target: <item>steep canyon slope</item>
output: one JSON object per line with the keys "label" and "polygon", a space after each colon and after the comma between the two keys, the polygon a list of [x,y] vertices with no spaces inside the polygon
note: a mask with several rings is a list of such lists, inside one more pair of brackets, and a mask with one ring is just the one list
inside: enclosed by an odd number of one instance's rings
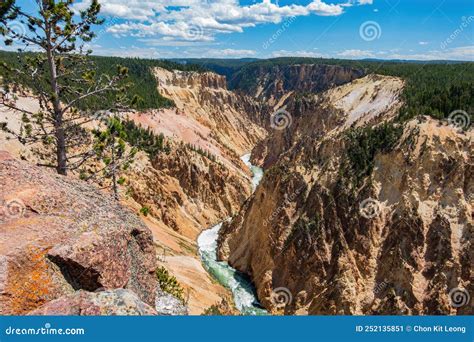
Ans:
{"label": "steep canyon slope", "polygon": [[133,113],[129,116],[136,122],[173,141],[170,153],[162,153],[149,162],[146,158],[134,165],[130,172],[130,187],[133,199],[137,202],[150,208],[151,217],[146,219],[154,234],[161,253],[166,255],[162,262],[190,292],[190,313],[202,313],[204,309],[222,300],[226,295],[225,290],[210,279],[198,259],[196,241],[198,234],[204,229],[238,212],[242,204],[251,193],[250,173],[239,157],[252,150],[255,145],[265,137],[266,131],[257,124],[261,109],[252,98],[227,90],[225,78],[213,73],[173,71],[158,68],[153,71],[158,81],[158,89],[162,95],[174,101],[176,108],[141,113]]}
{"label": "steep canyon slope", "polygon": [[[189,299],[190,312],[196,314],[202,313],[204,309],[222,300],[226,295],[226,291],[212,280],[201,265],[197,252],[196,238],[202,230],[237,212],[251,191],[250,173],[240,159],[241,155],[251,150],[267,133],[254,122],[259,112],[256,102],[250,98],[227,91],[224,77],[210,73],[186,72],[155,69],[160,91],[177,103],[175,108],[128,113],[127,117],[157,135],[164,134],[167,149],[152,157],[142,151],[138,153],[132,166],[125,175],[126,182],[120,188],[122,204],[138,212],[146,208],[147,215],[141,217],[152,232],[155,248],[158,253],[158,263],[168,268],[184,286]],[[35,164],[38,160],[30,146],[24,147],[6,133],[0,132],[1,149]],[[5,121],[10,129],[18,132],[21,128],[21,115],[4,108],[0,108],[0,121]],[[27,94],[20,94],[18,101],[23,107],[38,111],[38,104]],[[93,161],[85,167],[91,171],[97,168],[97,162]],[[99,123],[92,123],[88,129],[100,127]],[[101,182],[100,187],[106,186],[108,182]]]}
{"label": "steep canyon slope", "polygon": [[400,95],[404,84],[402,80],[394,77],[370,75],[319,94],[286,96],[280,105],[285,107],[284,114],[290,117],[284,129],[275,130],[254,150],[253,159],[267,169],[259,187],[232,222],[224,225],[219,240],[219,256],[236,268],[250,275],[257,288],[259,299],[270,311],[292,314],[472,314],[472,306],[457,307],[450,304],[449,294],[452,289],[463,288],[472,293],[472,259],[473,129],[463,131],[433,118],[419,117],[404,124],[393,122],[401,105]]}
{"label": "steep canyon slope", "polygon": [[[437,314],[472,313],[472,307],[451,307],[448,293],[455,288],[464,288],[473,293],[472,273],[473,130],[461,131],[443,121],[421,116],[404,123],[397,122],[405,82],[401,78],[369,74],[359,69],[333,65],[309,64],[259,68],[248,85],[246,77],[231,79],[229,91],[225,77],[209,72],[172,71],[159,68],[153,70],[160,94],[172,100],[177,107],[128,113],[129,120],[165,138],[167,149],[153,156],[140,150],[120,187],[122,208],[99,191],[74,179],[77,175],[62,179],[36,168],[29,172],[27,164],[2,153],[0,173],[2,203],[18,197],[25,206],[25,215],[18,218],[0,217],[6,238],[2,240],[1,263],[10,276],[2,278],[2,305],[7,313],[89,312],[103,314],[160,314],[155,302],[157,281],[152,273],[157,265],[165,266],[184,287],[190,314],[199,314],[228,296],[228,292],[210,277],[198,258],[196,239],[202,230],[231,216],[234,220],[224,223],[219,239],[219,257],[250,276],[256,286],[260,302],[272,312],[291,314]],[[239,157],[252,150],[252,162],[265,168],[265,176],[253,195],[249,172]],[[32,152],[0,132],[1,150],[36,164]],[[11,127],[19,129],[22,117],[0,108],[0,122],[7,118]],[[16,282],[36,278],[29,288],[14,292]],[[36,105],[28,96],[19,96],[24,105],[34,109]],[[282,306],[277,299],[282,288],[288,301]],[[25,239],[17,242],[11,234],[25,234]],[[24,290],[36,297],[21,299]],[[113,303],[127,301],[127,307],[117,307]],[[57,240],[48,239],[51,228]],[[42,272],[34,271],[39,259]]]}

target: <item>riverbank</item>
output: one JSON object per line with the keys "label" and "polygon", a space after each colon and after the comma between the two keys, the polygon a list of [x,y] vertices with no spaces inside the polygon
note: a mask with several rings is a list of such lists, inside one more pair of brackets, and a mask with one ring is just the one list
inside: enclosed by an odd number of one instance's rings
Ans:
{"label": "riverbank", "polygon": [[[214,279],[215,279],[223,286],[231,290],[236,307],[243,315],[264,315],[267,313],[259,304],[255,289],[249,278],[240,272],[229,266],[227,262],[217,260],[217,241],[220,230],[222,226],[222,222],[207,230],[203,231],[198,238],[199,253],[204,267]],[[244,163],[249,167],[252,172],[252,181],[254,191],[263,177],[263,171],[261,168],[254,166],[250,163],[250,153],[241,158]]]}

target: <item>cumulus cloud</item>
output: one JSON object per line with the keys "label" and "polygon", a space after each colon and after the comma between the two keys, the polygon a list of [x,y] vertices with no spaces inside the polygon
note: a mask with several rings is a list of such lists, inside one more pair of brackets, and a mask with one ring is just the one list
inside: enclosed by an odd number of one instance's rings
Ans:
{"label": "cumulus cloud", "polygon": [[348,58],[352,58],[356,59],[363,58],[370,58],[375,57],[374,53],[372,51],[355,49],[351,49],[349,50],[345,50],[339,53],[338,52],[338,56]]}
{"label": "cumulus cloud", "polygon": [[374,58],[406,60],[418,60],[422,61],[437,60],[449,60],[470,61],[474,61],[474,45],[467,46],[444,49],[445,50],[433,50],[422,52],[401,53],[398,49],[393,49],[389,51],[374,51],[353,49],[349,50],[345,50],[337,53],[337,56],[350,59]]}
{"label": "cumulus cloud", "polygon": [[396,53],[387,55],[387,58],[397,59],[418,60],[449,60],[470,61],[474,61],[474,45],[469,46],[465,46],[445,49],[443,50],[433,50],[421,53],[405,54]]}
{"label": "cumulus cloud", "polygon": [[[102,0],[102,14],[123,20],[124,22],[110,25],[107,30],[111,33],[118,36],[127,35],[142,37],[161,37],[167,40],[196,41],[205,42],[213,41],[216,34],[222,33],[241,32],[246,28],[267,23],[279,23],[286,18],[293,17],[314,15],[323,16],[337,16],[343,13],[344,4],[330,4],[320,0],[313,0],[308,5],[292,4],[281,6],[268,0],[263,0],[250,5],[241,5],[239,0],[108,0]],[[83,0],[75,5],[76,10],[82,10],[89,4],[91,0]],[[356,0],[360,4],[371,3],[371,0]]]}
{"label": "cumulus cloud", "polygon": [[269,57],[275,57],[273,58],[280,57],[304,57],[321,58],[325,58],[329,57],[329,56],[322,54],[316,51],[304,50],[291,51],[287,50],[278,50],[272,52]]}

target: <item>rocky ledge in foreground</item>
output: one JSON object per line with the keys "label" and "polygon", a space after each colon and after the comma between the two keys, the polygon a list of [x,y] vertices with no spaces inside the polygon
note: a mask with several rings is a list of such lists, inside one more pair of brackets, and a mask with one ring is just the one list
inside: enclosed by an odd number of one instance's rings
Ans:
{"label": "rocky ledge in foreground", "polygon": [[[91,302],[99,298],[135,297],[132,302],[142,301],[134,310],[142,314],[154,313],[157,281],[154,275],[156,259],[151,232],[134,213],[122,207],[109,196],[80,181],[57,175],[47,170],[16,160],[7,153],[0,150],[0,315],[26,314],[58,298],[68,296],[71,300],[85,297]],[[89,294],[93,292],[126,288],[127,292],[107,292]],[[110,310],[118,314],[127,313],[120,308]],[[81,290],[89,292],[75,293]]]}
{"label": "rocky ledge in foreground", "polygon": [[147,304],[140,300],[136,294],[128,290],[122,289],[116,289],[96,293],[84,291],[78,291],[71,295],[65,296],[50,302],[38,309],[30,312],[29,315],[54,315],[95,316],[107,316],[111,315],[130,316],[157,315],[156,310]]}

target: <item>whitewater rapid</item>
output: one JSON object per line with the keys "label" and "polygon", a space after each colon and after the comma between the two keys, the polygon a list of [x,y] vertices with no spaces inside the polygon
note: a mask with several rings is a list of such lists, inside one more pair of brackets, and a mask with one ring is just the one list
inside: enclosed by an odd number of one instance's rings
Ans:
{"label": "whitewater rapid", "polygon": [[[223,261],[217,261],[217,241],[219,233],[223,223],[222,222],[217,225],[201,233],[197,240],[201,259],[206,270],[222,285],[230,289],[233,295],[234,301],[237,308],[243,315],[263,315],[267,313],[259,304],[255,289],[249,278],[245,275],[228,265],[228,263]],[[252,170],[252,182],[254,192],[263,177],[263,171],[261,168],[254,166],[250,163],[250,154],[242,156],[241,160]]]}

